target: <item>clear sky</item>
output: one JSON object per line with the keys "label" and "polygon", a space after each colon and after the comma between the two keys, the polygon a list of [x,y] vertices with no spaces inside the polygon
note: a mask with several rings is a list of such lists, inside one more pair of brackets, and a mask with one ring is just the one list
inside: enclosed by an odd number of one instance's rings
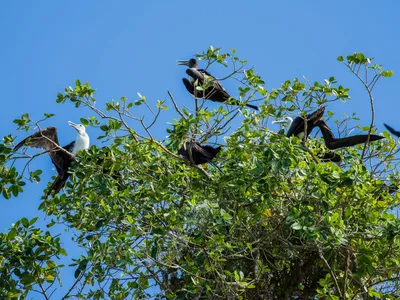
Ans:
{"label": "clear sky", "polygon": [[[254,66],[266,82],[267,91],[278,87],[287,79],[305,76],[312,81],[320,81],[334,75],[342,85],[350,87],[352,100],[345,104],[340,103],[328,108],[341,114],[356,112],[361,119],[360,125],[370,125],[369,101],[363,88],[335,58],[340,55],[362,52],[396,73],[391,79],[382,79],[375,91],[376,124],[381,131],[383,121],[400,128],[398,117],[399,100],[396,91],[399,85],[400,63],[399,53],[400,3],[394,0],[382,1],[343,0],[333,1],[268,1],[264,0],[254,1],[134,1],[76,0],[62,1],[0,1],[0,56],[1,118],[0,137],[11,133],[21,139],[27,134],[16,130],[12,121],[26,111],[34,119],[40,119],[44,112],[57,114],[45,126],[54,125],[58,127],[60,143],[66,144],[75,138],[76,132],[66,124],[68,120],[79,122],[79,118],[93,115],[89,110],[74,108],[72,104],[61,105],[55,103],[56,95],[78,79],[89,82],[97,91],[97,100],[100,106],[105,101],[125,96],[132,100],[137,99],[137,92],[147,96],[149,102],[167,98],[167,90],[171,91],[180,105],[192,101],[181,81],[186,69],[176,66],[176,59],[187,59],[212,45],[228,51],[236,47],[238,56],[249,61],[249,66]],[[24,193],[16,199],[6,200],[0,197],[0,228],[5,231],[14,222],[23,217],[31,218],[38,215],[37,209],[45,185],[55,172],[49,158],[44,156],[33,162],[33,167],[42,167],[44,172],[40,184],[27,183]],[[156,132],[159,137],[167,136],[164,124],[175,116],[172,112],[164,115]],[[63,273],[64,291],[68,286],[74,270],[67,270]],[[67,236],[63,238],[64,246],[69,254],[77,253]],[[101,145],[95,138],[98,132],[89,128],[92,144]],[[40,213],[42,225],[49,221]],[[63,228],[56,228],[53,232],[63,232]],[[215,103],[209,102],[209,107],[217,107]],[[216,77],[226,76],[218,71]]]}

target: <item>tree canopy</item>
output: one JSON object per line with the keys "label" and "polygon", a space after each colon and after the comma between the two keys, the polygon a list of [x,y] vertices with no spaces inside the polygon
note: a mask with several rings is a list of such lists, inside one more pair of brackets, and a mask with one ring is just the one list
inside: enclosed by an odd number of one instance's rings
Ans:
{"label": "tree canopy", "polygon": [[[397,154],[400,149],[388,132],[382,132],[386,139],[334,151],[342,158],[339,163],[321,161],[320,156],[329,152],[317,130],[304,140],[268,130],[271,120],[288,115],[305,115],[321,105],[327,106],[324,118],[331,126],[336,125],[336,135],[344,137],[354,130],[368,135],[376,133],[373,88],[382,77],[389,77],[394,74],[360,52],[337,58],[359,81],[366,90],[371,111],[371,120],[363,121],[350,114],[347,118],[337,119],[328,106],[334,101],[347,102],[350,98],[350,89],[338,83],[334,77],[318,82],[310,82],[306,79],[287,80],[280,87],[267,91],[262,78],[233,52],[224,54],[221,49],[211,47],[197,57],[209,70],[218,65],[227,66],[227,72],[219,82],[232,81],[239,91],[230,93],[243,102],[240,107],[221,104],[215,109],[209,109],[209,100],[189,98],[185,107],[179,107],[171,92],[166,100],[152,101],[141,95],[135,102],[125,98],[107,102],[103,111],[96,103],[95,91],[89,84],[78,81],[57,96],[57,103],[91,109],[92,117],[81,120],[82,124],[100,129],[103,133],[97,138],[107,142],[108,147],[93,146],[77,155],[77,162],[70,170],[72,175],[63,192],[42,201],[39,207],[49,218],[47,227],[64,226],[76,232],[74,243],[85,252],[69,266],[62,265],[59,257],[68,255],[61,238],[35,226],[36,219],[19,219],[8,232],[0,234],[0,298],[25,298],[35,294],[50,300],[53,291],[60,288],[60,269],[74,268],[74,283],[66,289],[64,298],[123,299],[316,299],[394,299],[399,297],[400,247],[399,233],[400,223],[396,215],[400,197],[398,191]],[[0,190],[5,199],[17,197],[29,181],[40,181],[41,170],[31,170],[26,167],[38,151],[28,149],[14,153],[12,149],[16,138],[10,135],[3,138],[0,148]],[[178,156],[178,149],[187,141],[223,146],[213,164],[195,165]],[[53,115],[46,113],[44,120],[34,121],[26,113],[14,121],[19,130],[29,131],[47,126]],[[159,122],[159,116],[173,111],[178,116],[167,125]],[[134,114],[137,106],[147,106],[151,120]],[[153,135],[155,126],[166,128],[167,139],[161,140]],[[249,100],[261,106],[255,111],[245,107]],[[209,82],[195,88],[200,91],[207,89]],[[27,165],[19,167],[21,159]]]}

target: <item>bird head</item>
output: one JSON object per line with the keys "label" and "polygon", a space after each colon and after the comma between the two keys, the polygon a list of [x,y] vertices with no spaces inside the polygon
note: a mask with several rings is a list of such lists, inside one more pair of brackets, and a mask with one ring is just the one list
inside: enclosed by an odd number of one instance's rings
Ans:
{"label": "bird head", "polygon": [[272,124],[279,124],[282,126],[280,127],[288,128],[290,127],[293,121],[294,120],[290,117],[286,117],[280,120],[274,121],[273,120]]}
{"label": "bird head", "polygon": [[192,58],[189,60],[177,60],[178,65],[182,65],[187,66],[190,68],[197,68],[198,66],[198,61],[196,59]]}
{"label": "bird head", "polygon": [[86,133],[86,130],[84,125],[80,124],[76,124],[70,121],[68,121],[68,124],[73,127],[77,130],[78,134],[82,135]]}

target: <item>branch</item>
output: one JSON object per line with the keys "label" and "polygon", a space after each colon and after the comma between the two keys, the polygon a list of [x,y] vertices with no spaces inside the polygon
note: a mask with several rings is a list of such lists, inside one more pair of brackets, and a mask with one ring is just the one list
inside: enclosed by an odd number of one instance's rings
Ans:
{"label": "branch", "polygon": [[343,296],[335,274],[334,272],[327,261],[323,255],[322,251],[318,246],[318,252],[320,257],[326,266],[329,270],[334,281],[336,288],[341,299],[346,299]]}
{"label": "branch", "polygon": [[346,291],[346,286],[349,272],[350,266],[350,253],[349,249],[346,249],[346,267],[344,279],[343,286],[343,293],[347,292]]}
{"label": "branch", "polygon": [[60,298],[63,300],[66,299],[75,287],[80,281],[85,274],[85,272],[82,272],[78,277],[76,280],[64,296],[65,297]]}
{"label": "branch", "polygon": [[[75,155],[71,153],[62,147],[54,141],[49,138],[48,137],[43,135],[42,131],[38,123],[35,123],[38,128],[39,128],[39,132],[41,136],[53,144],[53,146],[59,150],[65,153],[72,159],[76,161],[76,159]],[[50,150],[53,151],[55,150]]]}
{"label": "branch", "polygon": [[363,85],[367,91],[370,99],[371,113],[371,122],[370,127],[368,133],[367,139],[365,142],[360,160],[361,164],[364,158],[365,154],[365,153],[367,149],[370,138],[371,132],[374,125],[375,114],[374,105],[374,100],[371,91],[372,91],[364,80],[360,77],[358,73],[353,70],[347,63],[346,65],[349,69],[359,80]]}

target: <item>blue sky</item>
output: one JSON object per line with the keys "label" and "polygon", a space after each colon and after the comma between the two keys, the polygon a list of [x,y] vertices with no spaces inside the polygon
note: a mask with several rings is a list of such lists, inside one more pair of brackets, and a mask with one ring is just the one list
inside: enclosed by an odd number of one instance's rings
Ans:
{"label": "blue sky", "polygon": [[[396,93],[400,75],[400,43],[398,38],[400,2],[394,1],[234,1],[103,1],[46,1],[1,1],[0,6],[0,54],[1,118],[0,137],[11,133],[21,139],[26,133],[16,131],[12,121],[26,111],[34,119],[40,119],[44,112],[57,114],[44,126],[53,125],[58,126],[60,141],[64,145],[75,138],[75,131],[66,124],[68,120],[78,122],[79,118],[93,115],[86,109],[75,109],[71,104],[55,104],[56,95],[78,79],[89,82],[97,91],[98,104],[125,96],[132,100],[137,99],[137,92],[147,96],[149,102],[167,98],[167,90],[171,91],[180,105],[192,101],[181,82],[185,69],[176,65],[176,59],[187,59],[212,45],[228,51],[236,47],[238,56],[249,61],[249,66],[254,66],[266,82],[267,91],[278,87],[285,80],[305,76],[312,81],[320,81],[334,75],[342,85],[350,87],[352,100],[345,104],[337,104],[329,108],[340,114],[356,112],[361,119],[360,124],[368,125],[370,121],[369,103],[366,93],[358,82],[336,59],[338,55],[346,55],[356,51],[375,57],[376,62],[396,72],[392,78],[382,80],[375,89],[376,124],[383,131],[382,123],[386,122],[400,129],[397,109],[399,100]],[[1,198],[0,229],[5,230],[22,217],[32,218],[38,214],[37,209],[45,185],[55,172],[49,158],[42,156],[31,165],[43,168],[42,183],[27,183],[24,194],[16,199],[6,200]],[[172,112],[164,115],[156,132],[159,137],[165,137],[165,123],[175,116]],[[77,253],[66,236],[63,240],[68,253]],[[89,129],[93,144],[101,145],[95,138],[97,131]],[[68,287],[70,271],[64,273],[64,290]],[[224,75],[220,68],[212,73],[218,78]],[[42,217],[40,224],[45,224],[46,220]],[[217,107],[211,101],[209,107]]]}

